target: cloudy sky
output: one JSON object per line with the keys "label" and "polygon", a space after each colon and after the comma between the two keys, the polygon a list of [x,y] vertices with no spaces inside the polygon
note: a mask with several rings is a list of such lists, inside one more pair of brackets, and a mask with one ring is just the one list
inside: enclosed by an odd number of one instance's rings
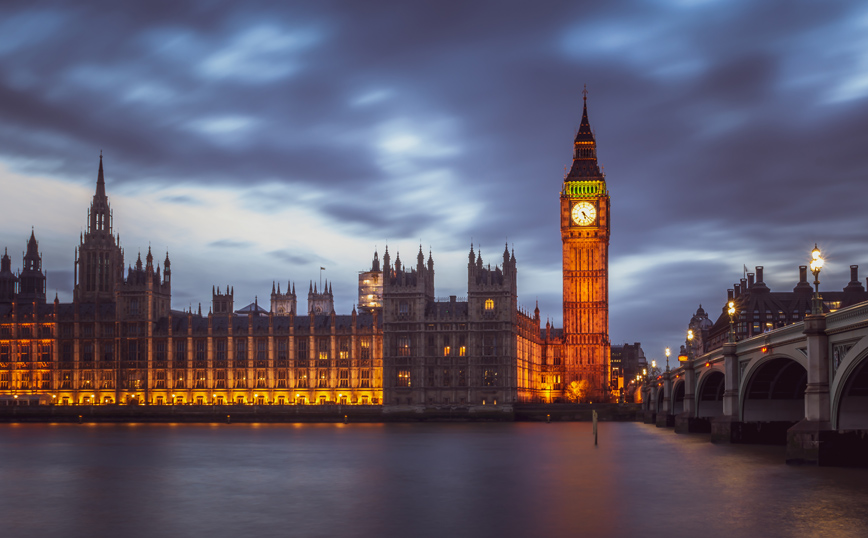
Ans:
{"label": "cloudy sky", "polygon": [[102,149],[109,197],[128,264],[151,245],[160,261],[168,248],[173,264],[173,307],[208,307],[212,285],[234,285],[237,307],[270,294],[272,281],[294,281],[301,292],[321,274],[333,282],[338,312],[349,312],[357,298],[357,272],[368,268],[375,248],[412,261],[420,246],[435,257],[437,296],[466,295],[466,257],[472,241],[493,264],[508,243],[519,261],[519,304],[561,324],[561,299],[558,194],[581,115],[581,89],[587,83],[589,112],[612,199],[610,263],[611,342],[641,342],[651,359],[682,341],[687,321],[700,302],[715,318],[745,266],[763,265],[772,290],[790,290],[816,241],[829,256],[822,287],[841,290],[854,263],[868,276],[868,217],[864,208],[868,170],[868,6],[864,2],[719,0],[466,2],[333,1],[273,3],[243,2],[4,2],[0,8],[0,247],[8,246],[16,268],[33,226],[49,273],[49,294],[71,299],[74,248],[83,229]]}

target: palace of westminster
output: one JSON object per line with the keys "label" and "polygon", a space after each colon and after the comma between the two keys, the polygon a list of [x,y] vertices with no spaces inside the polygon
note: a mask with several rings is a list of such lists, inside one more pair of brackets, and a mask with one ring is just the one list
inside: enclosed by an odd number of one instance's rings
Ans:
{"label": "palace of westminster", "polygon": [[531,314],[518,309],[516,256],[506,248],[498,265],[485,264],[470,246],[467,298],[434,299],[434,259],[420,250],[414,264],[375,253],[370,269],[360,273],[358,311],[336,314],[331,284],[308,289],[307,311],[300,311],[294,285],[273,287],[268,311],[256,303],[236,310],[232,289],[213,289],[209,314],[171,309],[172,268],[168,253],[161,263],[150,251],[127,269],[105,190],[102,156],[86,229],[76,250],[73,302],[48,302],[41,256],[34,232],[29,239],[21,270],[15,273],[7,252],[0,267],[0,403],[107,404],[321,404],[407,406],[501,406],[521,402],[601,401],[610,398],[610,345],[608,330],[609,195],[597,162],[595,138],[589,124],[586,104],[575,140],[572,168],[565,176],[560,196],[560,225],[563,248],[563,329],[542,326],[538,308]]}

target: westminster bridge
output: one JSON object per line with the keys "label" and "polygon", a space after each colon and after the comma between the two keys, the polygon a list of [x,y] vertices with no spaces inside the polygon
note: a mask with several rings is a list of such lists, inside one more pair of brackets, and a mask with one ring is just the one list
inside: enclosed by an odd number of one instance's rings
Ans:
{"label": "westminster bridge", "polygon": [[732,342],[701,356],[690,357],[676,368],[648,382],[642,389],[645,422],[662,427],[674,427],[676,433],[710,432],[712,442],[787,444],[787,462],[826,465],[868,466],[868,301],[827,314],[810,315],[803,321],[737,342]]}

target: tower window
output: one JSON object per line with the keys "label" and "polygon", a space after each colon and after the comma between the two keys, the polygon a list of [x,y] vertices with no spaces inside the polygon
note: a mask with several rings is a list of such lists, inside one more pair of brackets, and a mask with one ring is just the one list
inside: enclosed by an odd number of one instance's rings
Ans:
{"label": "tower window", "polygon": [[490,311],[494,309],[494,303],[493,299],[487,299],[484,304],[484,307],[486,311]]}
{"label": "tower window", "polygon": [[398,339],[398,355],[402,357],[408,357],[411,355],[410,340],[409,336],[400,336]]}
{"label": "tower window", "polygon": [[397,387],[410,387],[411,383],[410,370],[399,370],[397,373]]}

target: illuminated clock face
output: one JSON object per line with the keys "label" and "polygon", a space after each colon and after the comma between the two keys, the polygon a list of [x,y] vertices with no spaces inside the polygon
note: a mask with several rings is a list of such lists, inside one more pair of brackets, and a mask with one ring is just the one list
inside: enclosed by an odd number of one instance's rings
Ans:
{"label": "illuminated clock face", "polygon": [[596,209],[594,205],[588,202],[579,202],[573,206],[571,216],[573,223],[580,226],[586,226],[592,224],[596,218]]}

